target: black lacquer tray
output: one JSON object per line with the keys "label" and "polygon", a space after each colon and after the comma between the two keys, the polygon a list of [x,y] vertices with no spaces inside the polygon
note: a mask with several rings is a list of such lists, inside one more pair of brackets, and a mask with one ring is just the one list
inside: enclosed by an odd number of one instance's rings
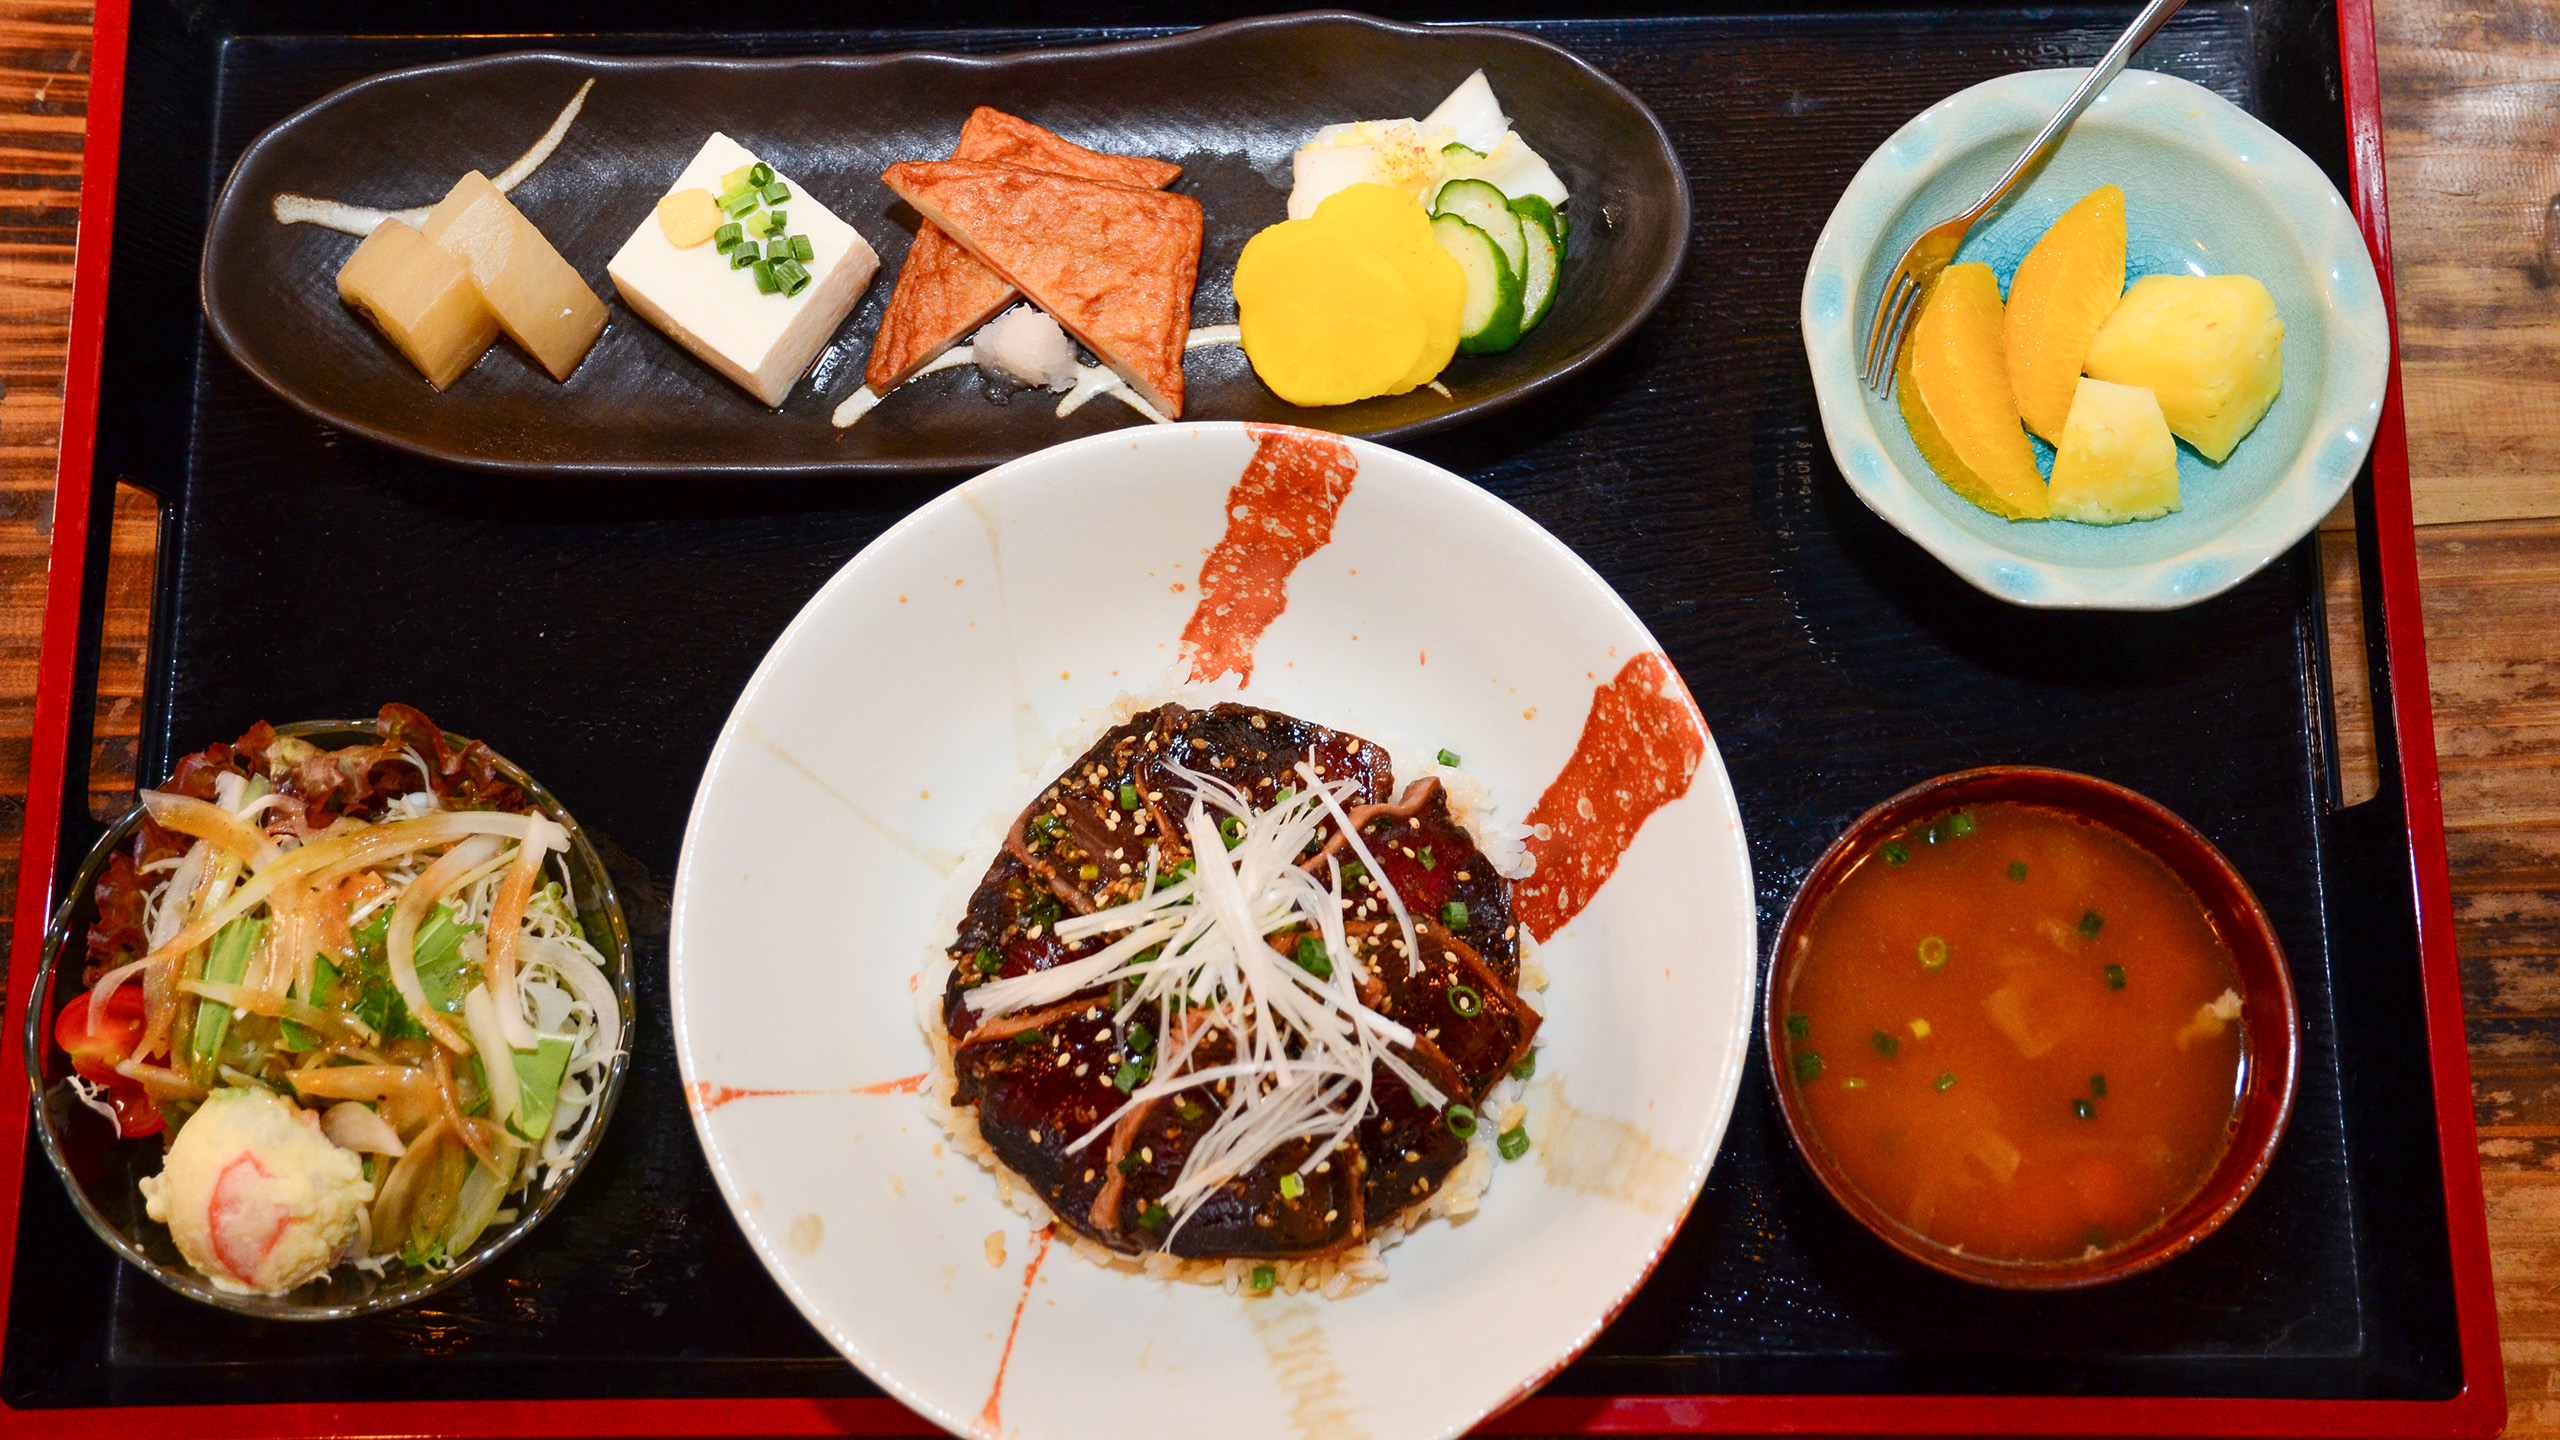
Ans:
{"label": "black lacquer tray", "polygon": [[[1706,1193],[1654,1278],[1594,1346],[1501,1428],[2489,1434],[2503,1418],[2460,1042],[2396,409],[2357,493],[2384,767],[2379,799],[2339,804],[2314,544],[2192,610],[2143,616],[2013,610],[1970,589],[1858,505],[1824,448],[1795,317],[1806,253],[1849,175],[1910,114],[2006,70],[2091,62],[2126,18],[2122,8],[1750,9],[1560,21],[1492,2],[1453,17],[1521,25],[1628,85],[1672,132],[1695,198],[1688,271],[1651,323],[1603,361],[1532,403],[1410,448],[1502,495],[1589,559],[1665,645],[1713,727],[1749,827],[1765,936],[1814,857],[1864,807],[1920,778],[1991,761],[2060,765],[2133,786],[2190,819],[2248,875],[2285,941],[2301,1002],[2305,1060],[2291,1133],[2257,1196],[2197,1251],[2142,1278],[2082,1295],[2031,1297],[1978,1291],[1903,1263],[1835,1208],[1789,1152],[1756,1056]],[[90,185],[114,184],[112,250],[88,212],[16,954],[96,830],[83,803],[111,480],[130,480],[164,507],[141,772],[261,717],[361,712],[394,697],[497,744],[563,795],[616,868],[639,951],[641,1025],[623,1108],[584,1180],[532,1241],[434,1303],[338,1326],[283,1329],[195,1307],[126,1269],[83,1231],[39,1156],[0,1186],[9,1310],[0,1348],[0,1429],[29,1433],[814,1433],[917,1425],[828,1349],[772,1287],[719,1200],[684,1111],[665,1014],[665,895],[698,771],[739,687],[780,628],[830,572],[948,480],[901,475],[703,485],[675,479],[520,481],[446,468],[333,432],[273,397],[207,339],[193,289],[209,204],[236,155],[265,127],[339,85],[393,67],[531,47],[599,54],[802,55],[932,49],[979,53],[1152,34],[1248,12],[1237,6],[1092,5],[1066,30],[1029,4],[791,11],[824,31],[739,29],[772,13],[642,1],[559,6],[536,20],[512,5],[133,2],[101,5]],[[2377,149],[2366,0],[2194,0],[2138,62],[2201,82],[2265,119],[2328,168],[2380,238]]]}

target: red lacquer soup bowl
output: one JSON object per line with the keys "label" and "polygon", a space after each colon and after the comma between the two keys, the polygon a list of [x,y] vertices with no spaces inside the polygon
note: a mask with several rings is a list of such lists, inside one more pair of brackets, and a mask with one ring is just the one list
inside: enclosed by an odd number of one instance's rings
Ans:
{"label": "red lacquer soup bowl", "polygon": [[1919,1263],[1968,1281],[2010,1290],[2086,1288],[2154,1268],[2196,1245],[2234,1214],[2267,1170],[2290,1115],[2298,1070],[2299,1020],[2283,950],[2261,906],[2227,858],[2178,816],[2126,788],[2068,771],[2000,765],[1930,779],[1869,810],[1830,846],[1799,887],[1779,935],[1764,999],[1763,1029],[1772,1080],[1797,1151],[1835,1199],[1890,1247]]}

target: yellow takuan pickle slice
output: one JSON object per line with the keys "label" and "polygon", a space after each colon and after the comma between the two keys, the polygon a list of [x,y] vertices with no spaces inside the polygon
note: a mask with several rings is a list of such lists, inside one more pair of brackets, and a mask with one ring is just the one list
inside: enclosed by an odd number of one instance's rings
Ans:
{"label": "yellow takuan pickle slice", "polygon": [[459,260],[398,219],[386,219],[369,234],[338,272],[337,287],[342,300],[366,316],[440,392],[469,369],[496,339],[500,327]]}
{"label": "yellow takuan pickle slice", "polygon": [[1456,354],[1466,294],[1466,274],[1455,258],[1434,238],[1428,212],[1409,193],[1387,186],[1366,182],[1344,188],[1319,204],[1313,216],[1314,223],[1345,226],[1376,254],[1392,263],[1410,286],[1428,330],[1422,351],[1400,382],[1382,393],[1401,394],[1436,378]]}
{"label": "yellow takuan pickle slice", "polygon": [[2002,301],[1996,277],[1986,264],[1966,263],[1947,266],[1926,297],[1902,352],[1908,367],[1900,391],[1907,421],[1915,404],[1923,409],[1938,439],[1937,454],[1914,423],[1914,440],[1952,490],[1987,511],[2009,519],[2043,519],[2049,515],[2048,493],[2014,403],[2005,362]]}
{"label": "yellow takuan pickle slice", "polygon": [[2089,193],[2054,222],[2019,264],[2008,289],[2004,327],[2006,362],[2016,405],[2027,428],[2048,441],[2059,444],[2091,341],[2114,310],[2124,290],[2127,249],[2125,196],[2117,186],[2105,185]]}
{"label": "yellow takuan pickle slice", "polygon": [[1396,266],[1361,243],[1354,230],[1309,219],[1272,225],[1249,241],[1237,263],[1233,284],[1243,347],[1258,376],[1285,401],[1310,406],[1342,404],[1390,392],[1416,367],[1432,332],[1412,288]]}
{"label": "yellow takuan pickle slice", "polygon": [[428,215],[423,234],[462,261],[503,330],[557,380],[566,380],[586,354],[606,322],[606,308],[578,274],[539,231],[477,170],[466,174]]}

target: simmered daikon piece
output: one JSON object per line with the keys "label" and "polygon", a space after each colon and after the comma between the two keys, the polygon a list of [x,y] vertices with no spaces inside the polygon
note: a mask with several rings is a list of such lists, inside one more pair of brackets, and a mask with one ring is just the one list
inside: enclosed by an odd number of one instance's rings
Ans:
{"label": "simmered daikon piece", "polygon": [[606,320],[605,308],[592,290],[531,222],[478,170],[465,175],[427,217],[423,235],[460,259],[503,331],[557,379],[566,380],[593,344]]}
{"label": "simmered daikon piece", "polygon": [[400,219],[387,219],[371,232],[340,269],[336,282],[341,299],[367,317],[440,392],[471,367],[496,338],[500,327],[460,261]]}

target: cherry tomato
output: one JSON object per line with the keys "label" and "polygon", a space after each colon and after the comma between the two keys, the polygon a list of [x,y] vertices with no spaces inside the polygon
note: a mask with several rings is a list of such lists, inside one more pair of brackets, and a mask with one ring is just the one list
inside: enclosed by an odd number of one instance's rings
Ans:
{"label": "cherry tomato", "polygon": [[58,1015],[53,1037],[70,1059],[76,1074],[106,1088],[106,1098],[117,1114],[120,1133],[129,1138],[159,1133],[166,1125],[137,1082],[117,1072],[114,1065],[130,1056],[141,1039],[145,1027],[143,997],[138,985],[125,985],[114,992],[95,1027],[90,1024],[92,996],[85,992],[73,998]]}

